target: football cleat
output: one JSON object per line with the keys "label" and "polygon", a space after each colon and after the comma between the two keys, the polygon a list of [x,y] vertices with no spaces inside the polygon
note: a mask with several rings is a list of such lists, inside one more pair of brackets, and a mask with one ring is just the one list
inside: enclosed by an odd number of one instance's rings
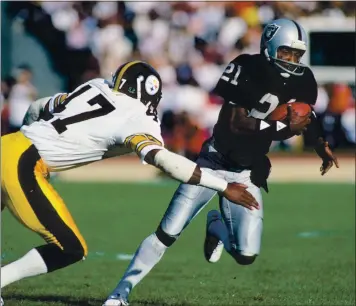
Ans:
{"label": "football cleat", "polygon": [[122,297],[119,295],[110,295],[102,306],[125,306],[129,305],[127,298]]}
{"label": "football cleat", "polygon": [[207,215],[206,231],[206,235],[204,245],[204,255],[206,260],[211,263],[216,263],[220,258],[222,254],[224,247],[223,242],[216,237],[210,234],[209,232],[209,228],[213,221],[214,222],[220,220],[221,223],[222,221],[220,213],[221,212],[219,212],[215,210],[211,210]]}

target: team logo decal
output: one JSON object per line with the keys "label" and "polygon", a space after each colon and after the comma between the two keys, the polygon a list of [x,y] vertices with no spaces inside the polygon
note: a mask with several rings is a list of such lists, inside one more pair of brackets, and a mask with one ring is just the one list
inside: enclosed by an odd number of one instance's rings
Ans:
{"label": "team logo decal", "polygon": [[268,41],[272,39],[275,35],[279,29],[281,27],[275,24],[269,24],[271,25],[267,25],[265,32],[265,37],[267,40]]}
{"label": "team logo decal", "polygon": [[146,92],[150,95],[154,95],[159,91],[160,83],[157,77],[153,75],[151,75],[146,79],[145,86]]}

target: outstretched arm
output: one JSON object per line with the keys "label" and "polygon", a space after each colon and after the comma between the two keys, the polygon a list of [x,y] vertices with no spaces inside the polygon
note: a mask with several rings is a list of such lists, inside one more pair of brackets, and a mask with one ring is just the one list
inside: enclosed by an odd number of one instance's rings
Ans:
{"label": "outstretched arm", "polygon": [[223,179],[213,175],[206,170],[201,168],[195,163],[184,157],[169,151],[163,147],[163,144],[156,138],[148,134],[134,134],[126,138],[124,142],[125,146],[136,152],[137,155],[145,162],[161,170],[171,177],[183,183],[198,185],[206,187],[217,191],[226,198],[235,203],[251,209],[256,208],[258,209],[258,203],[250,193],[246,190],[247,186],[242,184],[230,183]]}
{"label": "outstretched arm", "polygon": [[250,209],[259,208],[258,204],[255,198],[246,190],[247,186],[241,184],[229,183],[223,179],[213,175],[204,169],[202,169],[195,163],[182,156],[178,155],[163,148],[161,149],[154,149],[148,152],[145,157],[146,162],[160,169],[173,178],[184,183],[202,186],[218,191],[223,196],[235,203],[246,207]]}

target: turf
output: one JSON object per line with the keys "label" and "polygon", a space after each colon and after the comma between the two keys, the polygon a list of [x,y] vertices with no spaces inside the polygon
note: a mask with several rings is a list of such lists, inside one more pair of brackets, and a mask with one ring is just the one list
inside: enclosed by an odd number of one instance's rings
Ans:
{"label": "turf", "polygon": [[[272,184],[268,195],[264,194],[265,206],[264,231],[261,255],[252,266],[238,266],[225,252],[220,262],[214,265],[205,262],[202,251],[202,247],[205,231],[205,217],[208,209],[204,210],[186,230],[177,243],[168,250],[160,263],[133,292],[131,299],[132,305],[355,305],[355,193],[353,185],[323,184]],[[24,280],[6,287],[2,292],[6,306],[88,305],[99,306],[117,283],[129,261],[116,259],[117,254],[133,254],[139,243],[156,228],[177,184],[156,185],[112,184],[79,184],[58,182],[54,185],[66,201],[89,246],[90,253],[87,260],[54,273]],[[2,246],[3,264],[14,259],[28,251],[31,247],[42,244],[42,240],[18,224],[6,209],[2,215]],[[209,206],[210,209],[218,207],[215,199]]]}

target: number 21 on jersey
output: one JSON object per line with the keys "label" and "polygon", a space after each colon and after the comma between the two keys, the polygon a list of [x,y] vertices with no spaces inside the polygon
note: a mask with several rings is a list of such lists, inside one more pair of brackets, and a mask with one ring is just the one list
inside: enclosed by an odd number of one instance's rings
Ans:
{"label": "number 21 on jersey", "polygon": [[[258,105],[250,111],[249,116],[258,119],[264,119],[278,106],[279,102],[278,97],[270,93],[266,93],[259,101]],[[223,75],[221,79],[234,85],[239,85],[237,80],[241,72],[241,67],[239,64],[235,72],[235,64],[230,63],[225,70]]]}
{"label": "number 21 on jersey", "polygon": [[[237,85],[238,84],[237,80],[241,71],[241,66],[238,65],[237,67],[237,71],[235,73],[232,77],[232,78],[228,76],[224,75],[220,78],[223,80],[227,82],[229,82],[233,85]],[[235,69],[235,64],[231,63],[225,68],[224,74],[229,74],[227,75],[233,74],[233,73]]]}

